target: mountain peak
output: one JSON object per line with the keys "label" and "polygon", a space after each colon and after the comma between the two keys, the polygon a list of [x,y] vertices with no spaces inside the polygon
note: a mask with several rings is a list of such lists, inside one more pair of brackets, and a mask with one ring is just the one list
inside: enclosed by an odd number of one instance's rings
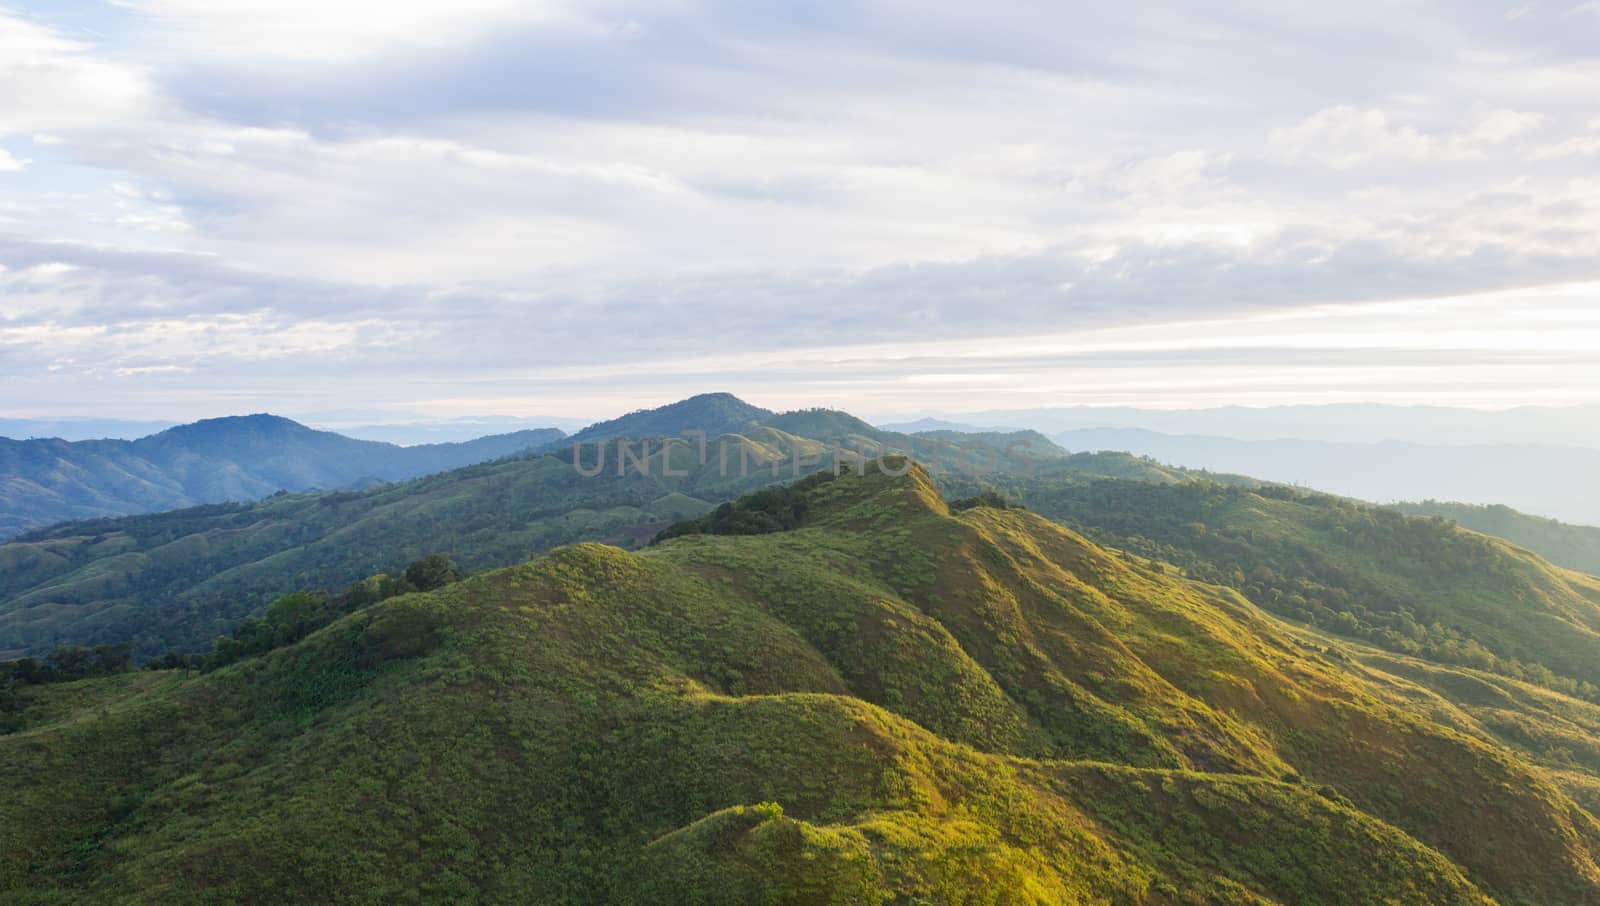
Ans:
{"label": "mountain peak", "polygon": [[678,406],[699,403],[724,403],[755,408],[732,393],[724,391],[717,391],[698,394],[691,396],[672,404],[668,406]]}
{"label": "mountain peak", "polygon": [[214,417],[170,428],[158,435],[181,436],[198,436],[215,435],[240,431],[295,432],[315,433],[315,430],[291,419],[269,413],[254,413],[245,415]]}
{"label": "mountain peak", "polygon": [[774,413],[746,402],[730,393],[712,392],[697,395],[656,408],[633,411],[618,418],[594,424],[570,438],[574,443],[605,440],[622,437],[645,437],[678,436],[687,431],[704,431],[708,437],[742,432],[772,417]]}

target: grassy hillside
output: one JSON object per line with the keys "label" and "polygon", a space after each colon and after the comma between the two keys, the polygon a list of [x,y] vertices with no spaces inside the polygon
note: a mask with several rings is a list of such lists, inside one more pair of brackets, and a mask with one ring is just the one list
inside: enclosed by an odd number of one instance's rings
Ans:
{"label": "grassy hillside", "polygon": [[1268,616],[1232,590],[1180,580],[1023,511],[974,505],[952,513],[923,472],[808,482],[798,528],[754,534],[687,534],[635,553],[593,543],[361,610],[293,645],[204,675],[156,671],[23,689],[23,728],[0,738],[0,795],[22,819],[0,823],[0,887],[10,901],[383,902],[448,899],[554,903],[1228,903],[1579,904],[1600,902],[1600,825],[1563,790],[1597,782],[1592,763],[1577,755],[1553,769],[1539,740],[1513,747],[1483,729],[1494,711],[1542,732],[1592,719],[1593,707],[1521,684],[1333,640]]}
{"label": "grassy hillside", "polygon": [[1140,481],[1071,482],[1043,480],[1019,484],[1010,490],[1034,510],[1129,551],[1175,564],[1191,577],[1230,586],[1278,614],[1401,653],[1505,674],[1594,698],[1600,681],[1600,580],[1563,570],[1512,544],[1463,530],[1443,519],[1413,517],[1333,497],[1277,486],[1243,487],[1201,482],[1162,485]]}
{"label": "grassy hillside", "polygon": [[18,441],[0,438],[0,541],[30,529],[70,520],[141,513],[224,501],[257,499],[281,490],[336,489],[355,484],[404,479],[495,459],[555,442],[563,433],[554,429],[528,430],[466,442],[405,447],[349,438],[267,415],[207,420],[177,427],[135,441],[105,440],[71,442],[55,439]]}
{"label": "grassy hillside", "polygon": [[1440,517],[1452,520],[1469,529],[1504,539],[1526,548],[1554,564],[1592,575],[1600,575],[1600,528],[1570,524],[1522,513],[1502,505],[1485,506],[1435,501],[1395,504],[1390,508],[1411,515]]}

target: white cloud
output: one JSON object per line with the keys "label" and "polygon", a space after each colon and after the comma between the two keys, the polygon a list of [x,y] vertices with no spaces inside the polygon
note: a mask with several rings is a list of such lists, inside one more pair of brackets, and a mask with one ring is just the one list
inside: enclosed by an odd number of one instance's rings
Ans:
{"label": "white cloud", "polygon": [[0,136],[133,123],[150,112],[153,102],[151,85],[144,69],[98,57],[90,46],[0,10],[0,99]]}
{"label": "white cloud", "polygon": [[0,173],[12,173],[19,172],[26,168],[31,162],[30,160],[17,158],[5,149],[0,148]]}

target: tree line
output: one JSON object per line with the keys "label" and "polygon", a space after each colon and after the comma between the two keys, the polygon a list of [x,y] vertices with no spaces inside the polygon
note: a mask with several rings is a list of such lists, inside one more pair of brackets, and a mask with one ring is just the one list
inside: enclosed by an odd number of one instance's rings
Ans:
{"label": "tree line", "polygon": [[415,561],[398,573],[384,573],[353,583],[337,595],[319,591],[286,593],[273,601],[262,616],[243,619],[229,634],[218,637],[208,652],[169,651],[140,665],[134,660],[135,640],[93,646],[59,645],[43,656],[0,661],[0,733],[18,729],[22,707],[21,690],[28,686],[64,682],[124,673],[140,669],[180,669],[207,672],[293,643],[361,608],[404,594],[432,591],[460,580],[464,575],[446,554],[433,554]]}

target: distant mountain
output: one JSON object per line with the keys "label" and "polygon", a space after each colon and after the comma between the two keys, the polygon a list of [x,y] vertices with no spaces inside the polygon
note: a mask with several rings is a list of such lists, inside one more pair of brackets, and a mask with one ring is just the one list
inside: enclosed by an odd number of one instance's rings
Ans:
{"label": "distant mountain", "polygon": [[1508,540],[1538,554],[1552,563],[1600,577],[1600,527],[1570,524],[1551,519],[1528,515],[1502,505],[1477,505],[1428,500],[1418,503],[1397,503],[1390,508],[1411,515],[1436,516],[1452,520],[1468,529]]}
{"label": "distant mountain", "polygon": [[[1,899],[28,903],[456,901],[557,904],[1162,904],[1480,906],[1600,904],[1600,825],[1592,815],[1600,780],[1600,707],[1517,679],[1344,639],[1270,614],[1240,592],[1095,542],[1033,513],[984,501],[944,500],[921,469],[821,477],[731,502],[687,534],[635,553],[587,543],[441,587],[337,611],[315,594],[285,597],[255,626],[261,653],[219,669],[138,671],[81,680],[14,684],[0,704]],[[1328,548],[1401,578],[1400,595],[1437,581],[1496,583],[1457,609],[1440,600],[1439,621],[1519,637],[1568,635],[1575,665],[1592,673],[1600,605],[1536,562],[1525,564],[1560,600],[1490,596],[1525,577],[1498,570],[1515,551],[1441,523],[1340,505],[1304,504],[1206,484],[1127,484],[1149,527],[1225,556],[1254,526],[1263,548],[1256,581],[1323,593],[1291,577],[1289,555]],[[1214,507],[1228,535],[1212,538],[1185,525]]]}
{"label": "distant mountain", "polygon": [[1204,409],[1166,410],[1119,407],[1059,407],[942,414],[935,417],[959,424],[1026,426],[1051,435],[1070,430],[1105,428],[1134,428],[1169,434],[1214,436],[1250,440],[1296,439],[1369,443],[1399,441],[1428,445],[1474,445],[1514,443],[1600,448],[1600,406],[1530,407],[1501,410],[1367,404],[1339,404],[1262,407],[1234,406]]}
{"label": "distant mountain", "polygon": [[747,403],[728,393],[709,393],[653,409],[640,410],[612,420],[592,425],[562,441],[562,447],[625,438],[683,438],[686,431],[703,431],[706,437],[742,436],[760,428],[871,455],[879,451],[909,453],[936,466],[942,464],[954,468],[983,461],[989,447],[1003,459],[1019,456],[1046,460],[1062,456],[1065,452],[1043,435],[1029,431],[947,432],[901,433],[881,429],[849,413],[833,409],[817,408],[776,413]]}
{"label": "distant mountain", "polygon": [[751,405],[729,393],[706,393],[654,409],[638,410],[617,418],[590,425],[567,439],[568,443],[583,443],[621,438],[679,437],[684,430],[704,431],[707,437],[741,433],[773,416],[772,411]]}
{"label": "distant mountain", "polygon": [[554,429],[523,431],[460,443],[402,447],[313,430],[288,419],[262,414],[206,420],[173,428],[136,440],[67,441],[58,439],[13,440],[0,438],[0,539],[34,528],[67,520],[140,513],[229,500],[255,500],[281,490],[298,491],[404,479],[510,455],[559,440],[562,432]]}
{"label": "distant mountain", "polygon": [[1295,484],[1371,501],[1386,502],[1429,498],[1481,504],[1501,504],[1544,516],[1588,524],[1600,524],[1600,485],[1592,477],[1600,474],[1600,449],[1527,445],[1426,445],[1400,442],[1345,443],[1305,440],[1252,441],[1213,436],[1173,435],[1134,429],[1088,429],[1057,433],[1053,440],[1071,450],[1121,450],[1181,466],[1247,474],[1259,479]]}

